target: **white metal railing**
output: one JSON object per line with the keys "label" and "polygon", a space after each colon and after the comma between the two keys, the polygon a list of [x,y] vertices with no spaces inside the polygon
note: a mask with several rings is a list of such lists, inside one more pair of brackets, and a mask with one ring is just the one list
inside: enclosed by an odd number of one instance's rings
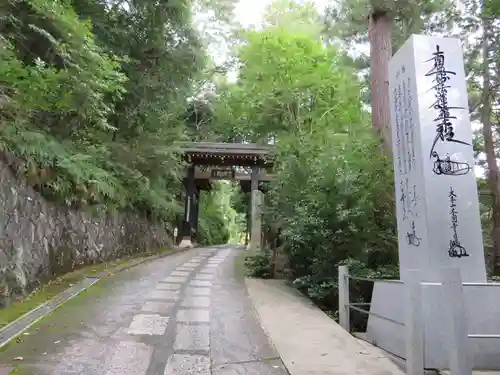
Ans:
{"label": "white metal railing", "polygon": [[[347,266],[339,266],[339,323],[345,330],[350,331],[350,311],[352,310],[386,320],[405,327],[405,340],[406,374],[411,375],[424,375],[424,321],[422,307],[422,285],[433,285],[442,286],[445,290],[443,294],[445,299],[443,304],[444,312],[446,319],[449,348],[449,365],[452,375],[472,375],[472,366],[470,355],[463,355],[469,353],[467,340],[471,338],[494,339],[500,339],[500,334],[468,334],[467,318],[463,288],[469,286],[499,286],[499,284],[481,283],[462,283],[460,272],[457,268],[442,268],[442,282],[431,283],[422,281],[421,271],[415,270],[408,271],[405,280],[385,280],[364,278],[349,275]],[[349,280],[355,280],[371,282],[382,281],[403,283],[405,291],[405,322],[399,322],[362,308],[370,305],[370,303],[351,303],[349,293]]]}
{"label": "white metal railing", "polygon": [[[349,279],[353,280],[373,282],[380,280],[358,277],[349,275],[347,266],[339,266],[339,323],[345,330],[350,331],[350,310],[353,310],[382,319],[389,321],[396,324],[405,326],[406,366],[406,372],[410,375],[424,375],[424,353],[423,320],[421,298],[421,289],[419,275],[416,271],[408,272],[410,276],[406,284],[407,291],[406,311],[406,324],[361,308],[360,306],[370,306],[370,303],[351,303],[349,295]],[[390,282],[395,282],[402,283],[402,281],[391,280]]]}

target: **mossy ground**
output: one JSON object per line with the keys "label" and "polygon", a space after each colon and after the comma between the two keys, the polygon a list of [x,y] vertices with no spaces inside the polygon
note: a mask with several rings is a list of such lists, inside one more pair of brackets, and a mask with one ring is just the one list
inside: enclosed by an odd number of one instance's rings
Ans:
{"label": "mossy ground", "polygon": [[31,371],[23,367],[16,367],[13,372],[12,372],[8,375],[35,375]]}
{"label": "mossy ground", "polygon": [[[9,375],[36,375],[29,364],[33,358],[42,356],[47,346],[51,345],[62,337],[71,337],[76,328],[87,315],[86,307],[103,300],[108,293],[113,293],[113,289],[117,282],[115,278],[106,277],[145,262],[155,256],[161,256],[168,255],[177,251],[165,248],[152,253],[144,253],[92,266],[85,267],[67,274],[45,285],[39,290],[32,293],[28,298],[0,311],[3,318],[13,320],[28,311],[47,301],[71,285],[87,277],[100,276],[102,280],[83,291],[79,295],[60,306],[54,311],[30,327],[26,334],[22,334],[7,344],[0,348],[0,363],[9,363],[16,369]],[[17,365],[15,360],[18,356],[23,358]]]}
{"label": "mossy ground", "polygon": [[[84,317],[85,307],[102,298],[110,288],[110,283],[112,279],[108,278],[100,281],[83,291],[76,297],[58,307],[57,309],[30,327],[26,335],[22,334],[7,344],[0,348],[0,363],[7,363],[16,369],[8,375],[36,375],[38,374],[29,363],[36,357],[43,356],[46,349],[59,341],[61,337],[70,337],[75,328]],[[28,363],[23,363],[27,360]]]}
{"label": "mossy ground", "polygon": [[162,248],[155,252],[142,253],[135,256],[129,256],[111,261],[93,265],[86,266],[63,275],[47,283],[41,287],[35,290],[22,300],[15,301],[7,307],[0,309],[0,328],[15,320],[21,316],[53,298],[72,285],[80,281],[86,277],[105,277],[135,264],[142,259],[147,261],[147,257],[156,255],[167,254],[173,250],[166,248]]}

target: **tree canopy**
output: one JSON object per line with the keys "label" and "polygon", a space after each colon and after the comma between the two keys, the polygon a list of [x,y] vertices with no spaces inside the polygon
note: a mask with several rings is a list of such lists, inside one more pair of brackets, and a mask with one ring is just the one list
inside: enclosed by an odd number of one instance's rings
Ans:
{"label": "tree canopy", "polygon": [[102,206],[107,208],[132,209],[169,220],[181,209],[175,198],[183,168],[182,162],[168,149],[173,142],[187,138],[186,122],[189,117],[187,99],[195,94],[204,77],[207,58],[204,45],[192,22],[192,4],[189,0],[174,3],[143,0],[111,3],[99,0],[74,1],[50,0],[11,0],[3,8],[0,73],[2,92],[2,112],[1,145],[4,153],[15,157],[12,166],[48,197],[76,207]]}
{"label": "tree canopy", "polygon": [[[238,81],[231,85],[226,85],[214,107],[214,121],[218,135],[230,140],[241,140],[266,143],[272,138],[276,144],[278,155],[274,171],[276,178],[271,184],[265,200],[265,224],[275,233],[280,231],[295,283],[320,302],[331,307],[335,305],[336,266],[345,262],[357,262],[361,272],[380,272],[386,266],[396,266],[397,250],[392,195],[392,169],[389,162],[380,152],[378,142],[369,125],[369,114],[363,110],[361,98],[361,82],[352,66],[346,63],[345,53],[333,46],[325,46],[320,35],[312,34],[285,22],[289,19],[300,19],[304,14],[310,19],[309,9],[298,6],[287,11],[285,20],[279,18],[260,30],[249,30],[242,35],[243,41],[236,52],[241,65]],[[394,276],[397,270],[393,267],[388,273]]]}
{"label": "tree canopy", "polygon": [[[276,176],[265,198],[264,224],[270,237],[278,238],[288,258],[288,267],[296,284],[329,310],[335,307],[336,266],[349,263],[357,273],[397,276],[397,243],[394,207],[392,166],[370,124],[373,115],[365,107],[371,88],[361,71],[368,67],[367,56],[352,58],[347,47],[364,42],[373,23],[385,17],[384,35],[372,47],[372,53],[384,44],[386,58],[413,32],[452,33],[463,37],[473,31],[484,35],[467,50],[473,119],[490,120],[492,133],[483,132],[475,141],[479,157],[489,146],[488,170],[495,165],[498,153],[498,100],[500,55],[498,51],[498,0],[466,1],[462,5],[471,11],[463,15],[448,1],[407,2],[398,0],[385,2],[343,0],[323,16],[312,4],[285,0],[276,1],[267,8],[261,27],[235,31],[230,15],[233,1],[211,0],[152,1],[148,0],[107,1],[103,0],[10,0],[0,5],[0,145],[5,162],[50,200],[76,208],[134,211],[170,226],[184,209],[180,194],[186,166],[170,146],[178,140],[274,143],[278,151],[274,172]],[[212,192],[201,194],[200,241],[204,244],[243,240],[249,199],[230,183],[216,183]],[[494,203],[485,180],[480,180],[481,204],[485,233],[500,225],[491,221]],[[222,42],[229,50],[230,62],[218,67],[210,54],[212,41]],[[234,83],[223,76],[232,63],[239,68]],[[195,16],[210,20],[210,32],[204,33]],[[490,177],[489,190],[493,190],[496,171]],[[388,103],[378,99],[377,105],[384,107]],[[386,84],[378,77],[379,90]],[[376,67],[383,70],[383,58]]]}

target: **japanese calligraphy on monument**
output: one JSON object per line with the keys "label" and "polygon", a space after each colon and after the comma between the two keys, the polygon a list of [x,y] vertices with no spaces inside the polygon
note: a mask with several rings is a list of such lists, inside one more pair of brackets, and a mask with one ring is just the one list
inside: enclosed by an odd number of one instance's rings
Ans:
{"label": "japanese calligraphy on monument", "polygon": [[418,233],[418,225],[416,219],[420,216],[419,207],[419,198],[417,185],[414,180],[416,171],[415,136],[415,125],[413,120],[413,116],[411,84],[411,78],[406,72],[405,66],[401,65],[396,74],[396,82],[392,90],[393,111],[395,122],[395,153],[396,157],[399,192],[399,201],[403,219],[406,230],[406,241],[409,246],[419,247],[422,239]]}
{"label": "japanese calligraphy on monument", "polygon": [[456,76],[456,72],[446,69],[446,57],[444,52],[437,44],[435,50],[432,54],[433,56],[427,61],[432,63],[432,69],[425,75],[433,77],[431,90],[435,93],[435,101],[430,107],[437,111],[434,120],[436,128],[436,134],[429,152],[431,158],[434,158],[433,172],[438,175],[462,175],[467,174],[470,170],[469,164],[465,161],[461,161],[451,160],[449,155],[442,159],[436,149],[439,142],[451,142],[465,146],[471,147],[471,144],[458,138],[455,133],[453,123],[457,118],[452,112],[465,109],[464,107],[454,106],[449,103],[448,91],[451,87],[451,79]]}
{"label": "japanese calligraphy on monument", "polygon": [[472,146],[472,133],[469,116],[464,67],[460,41],[456,39],[413,35],[400,49],[391,60],[389,70],[389,80],[394,170],[401,278],[409,269],[422,269],[427,280],[439,280],[441,267],[448,266],[450,262],[461,270],[463,279],[477,281],[485,279],[485,272],[476,182],[472,167],[474,163]]}
{"label": "japanese calligraphy on monument", "polygon": [[459,258],[469,256],[466,249],[461,245],[458,235],[458,215],[456,202],[457,196],[453,188],[450,185],[450,191],[449,195],[450,201],[450,207],[451,227],[453,231],[453,238],[450,240],[450,244],[448,253],[450,257]]}

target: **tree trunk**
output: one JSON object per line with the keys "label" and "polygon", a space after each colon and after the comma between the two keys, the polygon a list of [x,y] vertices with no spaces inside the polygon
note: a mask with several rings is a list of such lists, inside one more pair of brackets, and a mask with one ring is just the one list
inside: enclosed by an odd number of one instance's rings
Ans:
{"label": "tree trunk", "polygon": [[492,231],[491,235],[493,244],[493,248],[490,254],[489,259],[490,266],[493,272],[497,271],[497,264],[500,257],[500,190],[499,169],[496,160],[492,130],[491,115],[490,77],[489,60],[490,45],[488,39],[488,34],[490,30],[489,21],[483,13],[483,39],[482,43],[483,63],[483,77],[482,102],[481,121],[483,125],[484,148],[488,167],[488,180],[492,198],[492,207],[493,215]]}
{"label": "tree trunk", "polygon": [[389,96],[389,73],[388,75],[389,62],[392,56],[392,33],[392,20],[387,12],[374,10],[370,17],[369,39],[370,43],[371,75],[371,91],[372,125],[375,131],[380,135],[382,143],[388,155],[391,155],[392,150]]}

